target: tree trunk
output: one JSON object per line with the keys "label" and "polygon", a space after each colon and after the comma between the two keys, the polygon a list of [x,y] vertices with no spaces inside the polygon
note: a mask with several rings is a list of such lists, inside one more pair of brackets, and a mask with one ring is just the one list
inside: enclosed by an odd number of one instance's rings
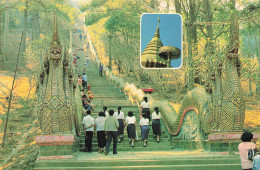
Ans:
{"label": "tree trunk", "polygon": [[39,16],[38,11],[33,11],[32,24],[32,41],[39,38],[40,33]]}
{"label": "tree trunk", "polygon": [[34,41],[35,37],[36,21],[35,16],[35,11],[33,11],[32,14],[32,34],[31,41]]}
{"label": "tree trunk", "polygon": [[187,30],[187,35],[188,51],[188,59],[187,61],[188,65],[187,63],[188,71],[188,89],[189,91],[193,89],[194,87],[194,79],[193,72],[194,72],[193,68],[192,49],[192,43],[191,38],[190,34],[191,36],[191,30],[189,28],[185,28],[189,30]]}
{"label": "tree trunk", "polygon": [[[3,54],[2,49],[2,12],[0,12],[0,56],[4,55]],[[1,4],[0,7],[1,9]]]}
{"label": "tree trunk", "polygon": [[247,95],[252,96],[253,94],[252,87],[252,83],[251,74],[253,73],[249,73],[249,94]]}
{"label": "tree trunk", "polygon": [[231,5],[230,6],[231,17],[230,17],[232,21],[232,23],[230,25],[230,38],[231,36],[230,41],[230,45],[232,45],[235,38],[233,37],[236,36],[234,32],[236,25],[234,19],[236,17],[234,13],[235,13],[235,0],[230,0]]}
{"label": "tree trunk", "polygon": [[169,0],[166,0],[167,5],[165,11],[166,9],[166,13],[170,13],[169,12],[170,3]]}
{"label": "tree trunk", "polygon": [[4,55],[5,53],[4,57],[4,61],[6,64],[6,57],[5,57],[7,54],[8,48],[8,44],[9,30],[9,10],[6,10],[5,13],[5,20],[4,35]]}
{"label": "tree trunk", "polygon": [[[214,54],[214,43],[212,42],[213,38],[213,30],[212,25],[207,25],[207,37],[205,38],[209,38],[209,41],[207,41],[206,46],[208,50],[211,54]],[[205,15],[206,21],[207,22],[212,22],[211,9],[211,4],[210,0],[204,0]]]}
{"label": "tree trunk", "polygon": [[40,36],[40,24],[39,17],[39,13],[40,12],[36,11],[36,17],[35,15],[36,23],[35,33],[35,37],[37,40]]}
{"label": "tree trunk", "polygon": [[179,1],[180,0],[174,0],[176,13],[182,14],[181,13],[181,5]]}
{"label": "tree trunk", "polygon": [[194,1],[193,0],[189,0],[190,10],[189,14],[190,22],[190,33],[192,45],[195,52],[197,52],[198,47],[197,46],[197,26],[193,23],[196,23],[196,17],[197,17],[195,9],[196,5]]}
{"label": "tree trunk", "polygon": [[25,51],[26,45],[26,37],[28,22],[27,24],[28,12],[27,13],[28,5],[28,0],[26,0],[25,3],[24,15],[23,28],[23,35],[21,45],[20,55],[23,56]]}

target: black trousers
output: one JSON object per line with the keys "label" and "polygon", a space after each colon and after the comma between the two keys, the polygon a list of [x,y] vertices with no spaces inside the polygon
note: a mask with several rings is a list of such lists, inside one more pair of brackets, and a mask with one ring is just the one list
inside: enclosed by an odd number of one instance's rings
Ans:
{"label": "black trousers", "polygon": [[106,138],[105,131],[97,131],[98,146],[99,147],[104,148],[106,145]]}
{"label": "black trousers", "polygon": [[103,71],[101,70],[99,70],[99,74],[101,78],[102,76]]}
{"label": "black trousers", "polygon": [[119,132],[115,131],[108,131],[107,134],[106,150],[108,152],[109,152],[109,148],[111,144],[112,140],[113,137],[113,153],[116,154],[117,152],[117,139],[118,135],[117,133]]}
{"label": "black trousers", "polygon": [[91,151],[92,145],[93,131],[85,131],[85,146],[87,151]]}

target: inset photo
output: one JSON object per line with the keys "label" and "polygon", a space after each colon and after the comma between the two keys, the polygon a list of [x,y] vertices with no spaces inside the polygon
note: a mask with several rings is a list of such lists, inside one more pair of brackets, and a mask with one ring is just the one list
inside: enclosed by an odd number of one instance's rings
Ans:
{"label": "inset photo", "polygon": [[143,14],[141,18],[141,24],[140,49],[141,47],[140,62],[142,68],[155,69],[177,69],[181,67],[183,59],[182,58],[182,17],[178,14],[157,14],[151,13],[153,14]]}

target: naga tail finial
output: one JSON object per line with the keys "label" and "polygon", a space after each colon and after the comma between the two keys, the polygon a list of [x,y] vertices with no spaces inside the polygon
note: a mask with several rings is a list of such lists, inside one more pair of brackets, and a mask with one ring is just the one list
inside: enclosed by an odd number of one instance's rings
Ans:
{"label": "naga tail finial", "polygon": [[56,10],[54,13],[54,25],[52,42],[57,41],[60,45],[60,41],[58,31],[58,24]]}

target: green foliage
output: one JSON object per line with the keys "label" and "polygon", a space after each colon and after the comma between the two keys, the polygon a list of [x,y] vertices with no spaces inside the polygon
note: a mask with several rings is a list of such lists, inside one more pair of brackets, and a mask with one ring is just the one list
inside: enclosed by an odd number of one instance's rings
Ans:
{"label": "green foliage", "polygon": [[107,2],[109,0],[92,0],[90,4],[87,4],[87,5],[80,8],[80,9],[82,12],[87,10],[91,10],[91,9],[100,7],[101,6]]}
{"label": "green foliage", "polygon": [[135,2],[127,0],[123,2],[124,9],[112,11],[111,14],[111,16],[107,22],[106,21],[105,27],[109,32],[113,33],[117,33],[123,36],[125,40],[134,39],[139,39],[140,23],[140,17],[143,11],[144,12],[145,12],[141,7],[139,3],[140,2]]}
{"label": "green foliage", "polygon": [[86,25],[91,25],[97,22],[104,17],[108,16],[107,15],[106,13],[92,13],[90,14],[85,17],[85,21]]}
{"label": "green foliage", "polygon": [[107,0],[92,0],[90,4],[90,7],[95,8],[100,6],[104,4]]}
{"label": "green foliage", "polygon": [[107,22],[106,21],[105,27],[109,32],[113,33],[117,32],[123,35],[125,37],[123,38],[130,39],[137,38],[137,36],[139,36],[140,25],[139,22],[139,15],[135,13],[129,13],[125,11],[121,10],[114,12]]}

